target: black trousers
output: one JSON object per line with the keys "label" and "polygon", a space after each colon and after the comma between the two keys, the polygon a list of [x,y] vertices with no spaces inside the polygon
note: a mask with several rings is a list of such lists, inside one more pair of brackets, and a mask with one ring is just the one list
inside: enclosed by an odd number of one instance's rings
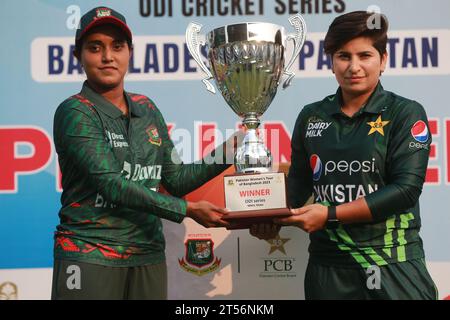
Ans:
{"label": "black trousers", "polygon": [[52,300],[67,299],[74,300],[121,300],[125,299],[154,300],[163,300],[167,299],[167,267],[165,262],[159,264],[134,267],[113,267],[87,263],[56,259],[54,263],[52,289]]}
{"label": "black trousers", "polygon": [[438,293],[434,283],[426,268],[423,258],[409,261],[381,266],[377,267],[378,273],[378,279],[375,279],[375,272],[369,272],[361,267],[353,268],[323,265],[309,262],[305,277],[305,297],[307,300],[330,299],[336,300],[351,299],[366,300],[370,299],[393,300],[434,300],[438,299]]}

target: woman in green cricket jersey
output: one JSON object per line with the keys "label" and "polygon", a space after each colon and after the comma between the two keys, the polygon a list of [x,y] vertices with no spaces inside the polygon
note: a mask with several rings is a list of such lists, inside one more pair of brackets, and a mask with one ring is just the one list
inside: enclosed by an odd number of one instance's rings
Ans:
{"label": "woman in green cricket jersey", "polygon": [[[431,140],[425,109],[418,103],[383,89],[379,79],[385,69],[388,57],[386,50],[388,23],[385,16],[361,11],[357,11],[338,16],[331,24],[325,38],[324,44],[325,52],[332,58],[332,69],[339,86],[337,93],[304,107],[297,119],[292,138],[292,152],[291,165],[288,177],[289,198],[293,216],[274,221],[279,224],[297,226],[310,234],[309,261],[305,277],[305,298],[310,299],[437,299],[437,293],[434,284],[425,266],[423,245],[419,233],[420,228],[419,199],[425,179]],[[255,226],[250,233],[260,238],[267,238],[270,230]],[[305,205],[312,194],[314,204]]]}
{"label": "woman in green cricket jersey", "polygon": [[[206,201],[188,202],[180,198],[222,172],[229,166],[223,161],[226,156],[225,144],[219,147],[212,156],[222,161],[186,165],[182,164],[169,137],[166,124],[156,105],[145,96],[124,91],[124,79],[132,52],[132,35],[123,15],[107,7],[99,7],[91,10],[82,17],[76,34],[74,55],[81,62],[87,78],[80,93],[65,100],[57,109],[54,119],[54,140],[62,175],[62,207],[59,213],[60,222],[55,233],[54,264],[52,299],[167,299],[167,271],[165,259],[165,240],[163,235],[161,218],[181,223],[186,216],[206,227],[223,227],[229,224],[221,218],[226,211]],[[171,195],[156,192],[161,184]]]}

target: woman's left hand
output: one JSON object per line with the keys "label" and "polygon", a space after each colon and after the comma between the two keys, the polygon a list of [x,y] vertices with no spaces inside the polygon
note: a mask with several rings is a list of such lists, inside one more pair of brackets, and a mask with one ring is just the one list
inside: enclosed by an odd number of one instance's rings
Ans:
{"label": "woman's left hand", "polygon": [[320,204],[312,204],[299,208],[291,209],[292,216],[283,218],[274,219],[274,223],[285,225],[289,225],[298,227],[309,233],[311,233],[322,229],[325,227],[328,217],[328,207]]}

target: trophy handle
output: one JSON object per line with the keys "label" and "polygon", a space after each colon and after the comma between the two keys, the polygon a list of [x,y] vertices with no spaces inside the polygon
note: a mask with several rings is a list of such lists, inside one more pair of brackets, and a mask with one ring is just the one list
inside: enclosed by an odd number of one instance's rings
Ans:
{"label": "trophy handle", "polygon": [[187,47],[190,53],[194,59],[203,71],[208,76],[201,81],[206,85],[208,91],[215,94],[216,90],[209,80],[214,78],[212,74],[201,58],[201,54],[200,50],[201,46],[205,45],[205,43],[199,40],[199,35],[202,25],[194,22],[190,22],[187,28],[185,36],[186,40]]}
{"label": "trophy handle", "polygon": [[289,20],[290,24],[294,27],[296,32],[293,34],[289,34],[287,38],[288,41],[291,40],[294,42],[294,50],[293,54],[291,58],[285,67],[283,74],[289,77],[284,81],[283,86],[283,90],[290,86],[292,80],[295,75],[295,73],[289,70],[300,52],[305,40],[306,36],[306,24],[304,18],[299,14],[295,15],[290,17]]}

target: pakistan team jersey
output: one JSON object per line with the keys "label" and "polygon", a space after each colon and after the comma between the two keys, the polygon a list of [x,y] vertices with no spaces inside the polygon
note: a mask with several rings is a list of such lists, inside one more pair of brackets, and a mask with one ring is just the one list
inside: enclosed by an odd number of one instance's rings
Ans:
{"label": "pakistan team jersey", "polygon": [[[154,103],[145,96],[125,93],[130,116],[124,116],[120,110],[90,88],[86,81],[80,94],[70,97],[59,106],[54,116],[54,140],[61,170],[63,191],[61,199],[62,207],[59,213],[60,221],[55,234],[55,243],[54,254],[56,258],[114,266],[133,266],[158,263],[164,260],[165,241],[163,236],[161,218],[180,223],[186,215],[186,202],[179,197],[197,188],[227,168],[227,165],[211,164],[193,164],[183,165],[174,150],[164,119]],[[157,193],[160,184],[174,196]]]}
{"label": "pakistan team jersey", "polygon": [[336,230],[326,229],[315,232],[310,235],[311,244],[309,248],[311,262],[326,264],[356,266],[384,265],[424,257],[422,241],[418,234],[421,225],[418,200],[425,178],[431,140],[426,114],[422,105],[387,91],[379,84],[366,104],[351,118],[341,112],[341,90],[319,102],[308,105],[302,110],[296,122],[292,140],[292,162],[289,174],[289,199],[293,208],[302,206],[313,193],[316,203],[322,203],[326,205],[337,205],[365,197],[375,221],[369,223],[341,224]]}

